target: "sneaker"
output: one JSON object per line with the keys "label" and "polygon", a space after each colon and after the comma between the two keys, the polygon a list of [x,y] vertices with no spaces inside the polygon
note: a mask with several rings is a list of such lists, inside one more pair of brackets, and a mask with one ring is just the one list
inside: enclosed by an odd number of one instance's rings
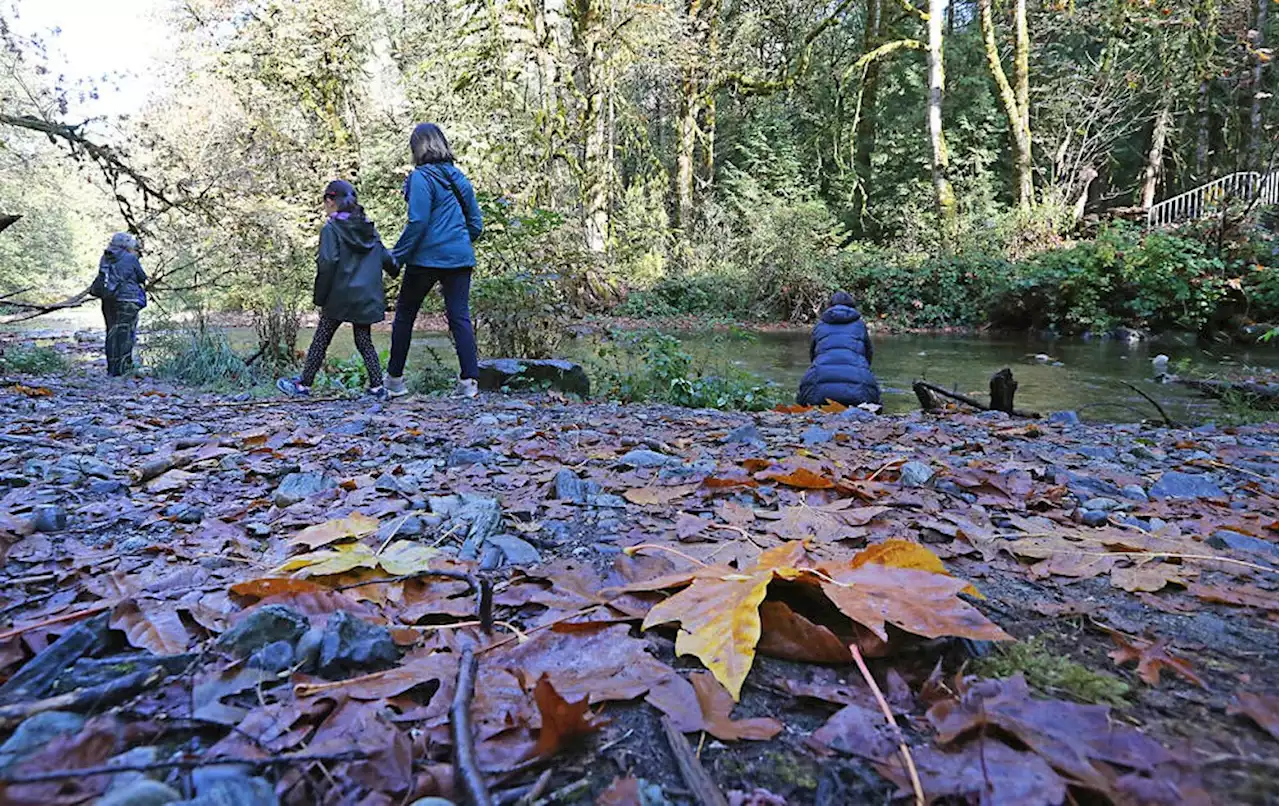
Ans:
{"label": "sneaker", "polygon": [[461,379],[456,385],[452,395],[454,397],[467,398],[469,399],[477,397],[479,393],[477,380],[473,379]]}
{"label": "sneaker", "polygon": [[388,390],[383,386],[367,388],[365,396],[380,401],[386,401],[389,395]]}
{"label": "sneaker", "polygon": [[403,377],[392,376],[388,375],[386,379],[385,386],[385,391],[388,397],[393,398],[400,397],[408,394],[409,392],[404,383]]}
{"label": "sneaker", "polygon": [[301,383],[300,378],[282,378],[277,380],[276,387],[286,395],[293,396],[305,397],[310,395],[310,387],[306,386]]}

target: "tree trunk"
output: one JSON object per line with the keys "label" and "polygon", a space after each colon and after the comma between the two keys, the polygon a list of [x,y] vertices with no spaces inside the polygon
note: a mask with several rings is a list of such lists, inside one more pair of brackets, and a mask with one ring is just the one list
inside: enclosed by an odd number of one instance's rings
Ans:
{"label": "tree trunk", "polygon": [[[876,106],[878,91],[880,68],[878,59],[873,59],[866,66],[859,89],[855,114],[856,120],[854,135],[856,144],[852,166],[858,181],[853,195],[854,235],[863,236],[866,231],[865,217],[869,195],[868,191],[872,178],[872,158],[874,154],[877,134],[877,119]],[[864,31],[863,54],[871,53],[880,44],[882,8],[881,0],[867,0],[867,13]]]}
{"label": "tree trunk", "polygon": [[937,210],[946,230],[954,224],[956,201],[949,177],[949,163],[943,126],[942,105],[945,83],[943,32],[948,0],[929,0],[928,29],[928,99],[927,126],[932,158],[932,174]]}
{"label": "tree trunk", "polygon": [[1261,156],[1264,135],[1262,121],[1262,102],[1265,89],[1263,85],[1264,61],[1264,32],[1267,20],[1267,4],[1272,0],[1256,0],[1254,23],[1251,30],[1254,50],[1254,65],[1252,70],[1250,111],[1246,170],[1262,171]]}
{"label": "tree trunk", "polygon": [[609,195],[608,137],[606,131],[607,116],[604,112],[606,101],[602,31],[605,27],[600,0],[572,0],[567,7],[571,23],[570,35],[575,62],[574,77],[578,99],[576,135],[581,139],[581,159],[578,167],[579,193],[585,242],[590,251],[600,253],[607,251],[610,224]]}
{"label": "tree trunk", "polygon": [[1210,145],[1210,106],[1209,99],[1211,83],[1209,79],[1205,79],[1200,82],[1198,93],[1196,128],[1196,143],[1193,167],[1193,178],[1196,185],[1209,181],[1208,168]]}
{"label": "tree trunk", "polygon": [[676,191],[677,199],[677,223],[682,232],[687,234],[692,225],[694,206],[694,167],[696,159],[697,139],[697,103],[692,86],[693,79],[686,70],[686,77],[682,80],[679,110],[677,120]]}
{"label": "tree trunk", "polygon": [[1027,29],[1025,0],[1015,0],[1015,25],[1016,37],[1014,57],[1014,84],[1010,84],[1002,65],[997,44],[991,0],[978,0],[985,52],[989,68],[1009,125],[1013,152],[1013,171],[1015,203],[1023,210],[1029,209],[1034,199],[1032,149],[1032,140],[1029,125],[1028,97],[1029,93],[1028,60],[1029,42]]}
{"label": "tree trunk", "polygon": [[1154,205],[1159,182],[1163,173],[1164,152],[1168,134],[1172,121],[1172,100],[1166,96],[1162,101],[1153,124],[1150,146],[1147,156],[1141,194],[1141,206],[1143,210],[1148,210]]}

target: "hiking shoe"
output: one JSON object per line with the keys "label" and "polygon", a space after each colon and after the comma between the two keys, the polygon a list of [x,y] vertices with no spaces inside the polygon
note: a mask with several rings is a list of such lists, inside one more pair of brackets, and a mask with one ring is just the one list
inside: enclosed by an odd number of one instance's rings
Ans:
{"label": "hiking shoe", "polygon": [[469,399],[477,397],[479,392],[477,379],[460,379],[451,395],[456,398],[465,398]]}
{"label": "hiking shoe", "polygon": [[389,396],[388,390],[383,386],[367,388],[365,396],[380,401],[386,401]]}
{"label": "hiking shoe", "polygon": [[385,391],[387,396],[391,398],[401,397],[410,393],[406,387],[402,376],[400,377],[387,375],[385,386]]}
{"label": "hiking shoe", "polygon": [[282,378],[277,380],[276,387],[286,395],[300,397],[306,397],[310,395],[310,387],[306,386],[301,383],[300,378]]}

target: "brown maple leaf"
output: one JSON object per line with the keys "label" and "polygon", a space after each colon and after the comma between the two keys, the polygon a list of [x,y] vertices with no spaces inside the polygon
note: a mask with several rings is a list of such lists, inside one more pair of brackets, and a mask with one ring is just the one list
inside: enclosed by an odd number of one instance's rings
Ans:
{"label": "brown maple leaf", "polygon": [[1130,639],[1117,631],[1108,631],[1118,648],[1108,654],[1117,665],[1123,665],[1131,661],[1137,661],[1137,671],[1139,678],[1148,684],[1154,686],[1159,684],[1161,671],[1166,669],[1203,688],[1207,688],[1206,684],[1194,671],[1190,661],[1172,654],[1168,648],[1165,639],[1153,641],[1140,638]]}
{"label": "brown maple leaf", "polygon": [[543,673],[535,685],[533,694],[541,719],[541,726],[536,744],[530,756],[544,758],[552,756],[572,738],[594,732],[610,721],[591,713],[587,697],[575,703],[569,703],[554,688],[547,674]]}
{"label": "brown maple leaf", "polygon": [[710,672],[695,672],[690,678],[702,711],[704,730],[722,741],[751,740],[769,740],[783,730],[783,724],[773,718],[753,718],[733,721],[730,716],[735,701]]}

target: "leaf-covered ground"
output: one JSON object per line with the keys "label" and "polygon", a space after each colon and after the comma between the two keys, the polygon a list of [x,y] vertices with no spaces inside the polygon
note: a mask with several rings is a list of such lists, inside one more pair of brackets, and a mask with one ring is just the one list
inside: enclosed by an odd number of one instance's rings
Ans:
{"label": "leaf-covered ground", "polygon": [[[238,802],[398,804],[437,794],[460,799],[449,716],[464,649],[479,660],[470,710],[478,766],[495,803],[691,804],[697,796],[677,767],[661,722],[682,734],[732,804],[849,804],[912,796],[909,756],[926,798],[992,804],[1277,802],[1277,428],[1189,430],[1012,421],[999,414],[866,418],[859,412],[737,414],[492,396],[471,402],[413,398],[383,406],[353,399],[238,403],[150,382],[75,378],[8,380],[0,392],[0,537],[7,552],[0,587],[0,736],[1,803],[76,803],[143,787],[146,774],[188,797],[241,792]],[[218,757],[246,763],[219,778],[201,767]],[[134,773],[74,773],[111,762],[143,768]],[[853,656],[865,658],[878,692],[866,685]]]}

